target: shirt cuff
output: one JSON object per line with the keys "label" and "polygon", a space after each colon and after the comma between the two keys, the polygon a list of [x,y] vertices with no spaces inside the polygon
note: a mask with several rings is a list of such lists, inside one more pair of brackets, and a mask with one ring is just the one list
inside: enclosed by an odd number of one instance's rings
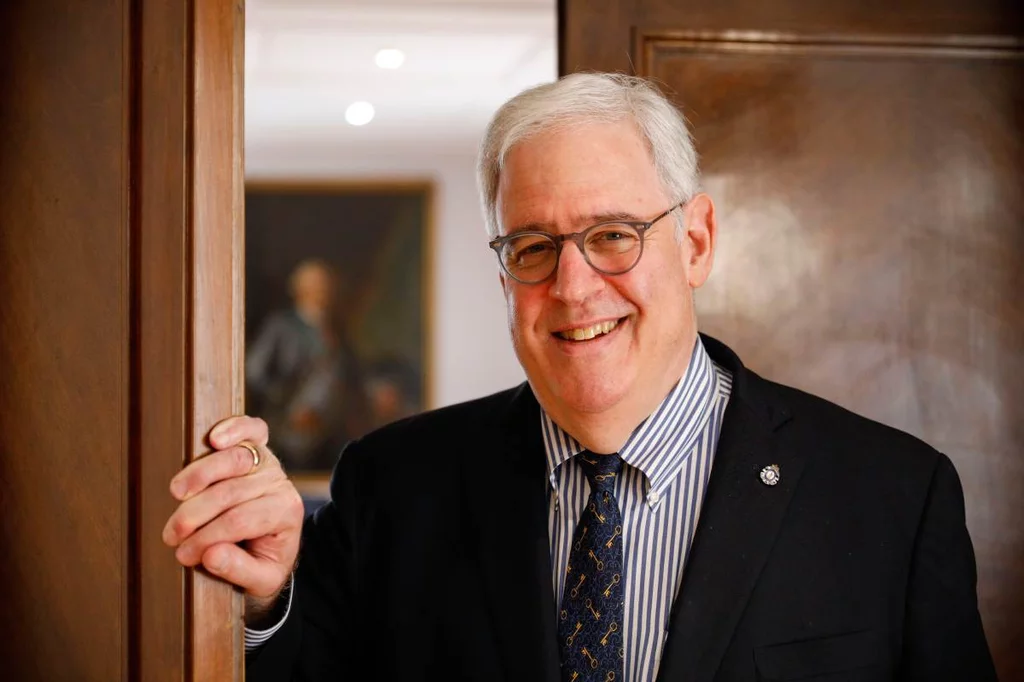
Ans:
{"label": "shirt cuff", "polygon": [[290,612],[294,591],[294,575],[293,573],[285,590],[287,593],[287,603],[284,614],[278,622],[270,628],[263,630],[257,630],[246,627],[244,630],[244,636],[245,652],[249,653],[256,650],[269,640],[285,623]]}

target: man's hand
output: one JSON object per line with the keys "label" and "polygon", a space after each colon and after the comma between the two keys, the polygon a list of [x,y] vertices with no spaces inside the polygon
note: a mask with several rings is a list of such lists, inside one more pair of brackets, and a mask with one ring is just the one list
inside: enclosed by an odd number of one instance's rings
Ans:
{"label": "man's hand", "polygon": [[[302,499],[267,446],[269,429],[263,420],[244,416],[226,419],[215,426],[209,439],[215,451],[191,463],[171,480],[171,495],[181,502],[166,524],[162,536],[165,544],[177,548],[174,555],[183,566],[192,567],[200,564],[211,573],[244,589],[247,596],[247,620],[269,611],[287,582],[296,561],[304,512]],[[254,467],[254,455],[242,444],[243,440],[255,446],[259,453],[259,465]]]}

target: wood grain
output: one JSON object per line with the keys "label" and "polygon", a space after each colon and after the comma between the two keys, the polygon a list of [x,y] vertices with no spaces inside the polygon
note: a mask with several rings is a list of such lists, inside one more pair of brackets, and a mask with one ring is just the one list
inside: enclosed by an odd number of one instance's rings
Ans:
{"label": "wood grain", "polygon": [[609,0],[598,3],[587,0],[559,0],[560,74],[583,69],[634,72],[632,42],[634,32],[673,30],[714,33],[755,31],[764,33],[922,36],[928,38],[953,34],[963,36],[1024,36],[1024,14],[1015,0],[901,0],[895,3],[866,3],[855,0],[836,0],[829,2],[805,2],[798,0]]}
{"label": "wood grain", "polygon": [[7,589],[0,639],[5,679],[77,682],[219,680],[242,679],[241,598],[228,586],[198,577],[190,581],[159,536],[175,504],[168,491],[169,480],[193,454],[205,451],[201,436],[212,421],[241,409],[241,313],[241,5],[231,1],[193,3],[170,0],[94,3],[42,0],[0,4],[0,363],[0,538],[8,560],[0,563],[0,577]]}
{"label": "wood grain", "polygon": [[187,400],[191,386],[187,374],[187,347],[190,323],[188,289],[190,254],[185,250],[189,221],[191,160],[186,153],[189,148],[191,16],[187,5],[179,2],[143,2],[137,15],[136,106],[134,158],[135,174],[133,225],[137,236],[133,245],[133,282],[136,323],[135,354],[137,442],[135,446],[138,484],[134,489],[134,505],[137,510],[136,619],[132,679],[160,682],[179,682],[185,678],[187,663],[185,574],[161,538],[162,528],[177,505],[168,491],[170,478],[182,468],[189,450]]}
{"label": "wood grain", "polygon": [[[244,314],[242,243],[244,223],[242,169],[242,93],[244,12],[241,1],[196,2],[194,13],[193,97],[192,228],[190,237],[192,301],[190,353],[191,403],[191,446],[194,454],[206,451],[205,436],[216,422],[227,416],[242,413]],[[244,649],[241,624],[243,603],[240,591],[199,571],[190,571],[191,679],[196,680],[239,680],[243,679]]]}
{"label": "wood grain", "polygon": [[127,117],[130,105],[130,85],[125,76],[126,48],[122,38],[128,10],[125,3],[113,1],[89,6],[64,0],[40,0],[34,3],[0,3],[0,334],[0,536],[4,557],[0,569],[5,596],[0,628],[0,652],[5,678],[27,682],[59,680],[111,681],[125,678],[127,659],[127,569],[129,522],[127,508],[129,444],[128,190],[129,182]]}

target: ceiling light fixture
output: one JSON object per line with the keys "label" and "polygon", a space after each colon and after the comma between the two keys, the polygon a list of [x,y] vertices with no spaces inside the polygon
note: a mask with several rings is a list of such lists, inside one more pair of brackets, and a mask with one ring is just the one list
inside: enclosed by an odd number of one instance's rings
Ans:
{"label": "ceiling light fixture", "polygon": [[359,101],[353,103],[347,107],[345,114],[345,120],[350,124],[354,126],[361,126],[370,122],[374,117],[375,112],[373,107],[370,103],[363,101]]}
{"label": "ceiling light fixture", "polygon": [[378,50],[375,57],[375,62],[378,67],[384,69],[397,69],[401,67],[405,60],[405,55],[401,50],[389,48]]}

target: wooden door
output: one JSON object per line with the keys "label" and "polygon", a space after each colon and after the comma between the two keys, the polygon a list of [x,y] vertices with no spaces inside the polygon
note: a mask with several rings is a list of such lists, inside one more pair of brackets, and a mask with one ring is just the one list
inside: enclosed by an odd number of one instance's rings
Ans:
{"label": "wooden door", "polygon": [[965,487],[968,523],[978,555],[980,608],[1002,680],[1023,680],[1024,594],[1024,293],[1024,26],[1008,3],[949,0],[866,4],[858,0],[812,3],[789,0],[621,0],[600,3],[566,0],[561,4],[561,72],[595,69],[636,73],[656,79],[682,107],[692,125],[708,191],[718,205],[721,244],[711,282],[696,295],[701,329],[732,345],[754,371],[815,393],[923,438],[953,458]]}
{"label": "wooden door", "polygon": [[190,458],[204,451],[203,435],[216,418],[241,410],[242,306],[241,3],[230,0],[115,0],[99,3],[70,0],[0,2],[0,534],[0,579],[6,595],[0,625],[0,652],[5,678],[20,681],[242,680],[241,599],[229,586],[180,568],[161,540],[161,529],[175,505],[168,492],[170,477]]}

